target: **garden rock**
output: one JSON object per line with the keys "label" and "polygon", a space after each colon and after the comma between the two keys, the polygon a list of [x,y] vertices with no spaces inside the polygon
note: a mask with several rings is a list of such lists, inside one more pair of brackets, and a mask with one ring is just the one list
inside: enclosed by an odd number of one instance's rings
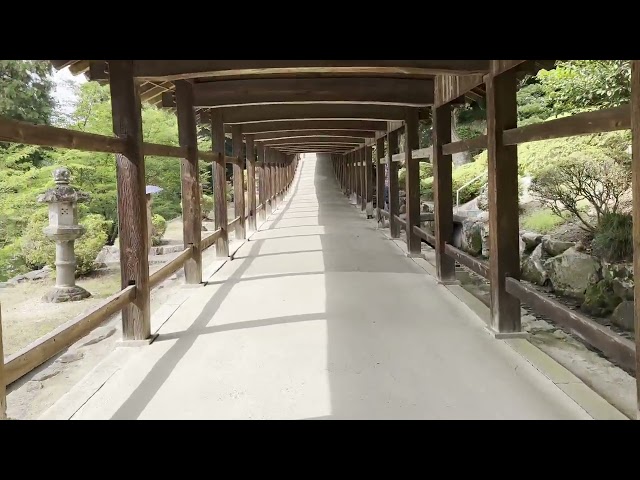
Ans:
{"label": "garden rock", "polygon": [[525,244],[525,252],[528,253],[533,251],[537,246],[541,244],[543,236],[539,234],[531,232],[526,232],[521,235],[522,240]]}
{"label": "garden rock", "polygon": [[585,292],[589,284],[596,283],[599,279],[600,266],[599,262],[592,257],[584,253],[578,252],[573,248],[569,248],[561,254],[548,259],[543,264],[551,282],[552,287],[557,293],[566,295],[580,300],[584,300]]}
{"label": "garden rock", "polygon": [[622,300],[613,290],[611,281],[603,279],[596,284],[589,285],[585,292],[585,299],[581,307],[584,312],[588,314],[600,317],[604,317],[612,312]]}
{"label": "garden rock", "polygon": [[521,278],[537,285],[544,286],[548,279],[548,275],[543,264],[543,260],[542,256],[543,252],[541,243],[534,250],[529,257],[526,258],[523,262],[521,270]]}
{"label": "garden rock", "polygon": [[611,322],[619,327],[632,332],[635,330],[634,325],[634,302],[626,300],[619,304],[614,311],[611,317]]}
{"label": "garden rock", "polygon": [[618,278],[613,278],[611,281],[613,292],[622,299],[632,301],[634,300],[634,279]]}
{"label": "garden rock", "polygon": [[102,249],[98,254],[94,262],[98,268],[103,268],[109,265],[120,264],[120,252],[119,247],[115,246],[106,245]]}
{"label": "garden rock", "polygon": [[474,219],[465,219],[462,223],[462,227],[461,248],[472,255],[477,256],[482,253],[482,227],[483,223],[479,222]]}
{"label": "garden rock", "polygon": [[554,240],[547,236],[544,236],[542,239],[543,248],[549,256],[554,257],[560,255],[568,249],[576,245],[572,242],[567,242],[558,240]]}

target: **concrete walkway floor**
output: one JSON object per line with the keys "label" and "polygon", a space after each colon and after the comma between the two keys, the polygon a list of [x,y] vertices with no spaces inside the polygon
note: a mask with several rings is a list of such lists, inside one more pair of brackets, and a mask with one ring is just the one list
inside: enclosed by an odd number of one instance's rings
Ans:
{"label": "concrete walkway floor", "polygon": [[357,211],[339,191],[328,157],[305,157],[300,166],[288,199],[203,288],[191,289],[190,297],[159,330],[160,337],[150,346],[124,350],[136,350],[71,417],[75,419],[574,419],[589,419],[589,415],[540,372],[503,342],[490,336],[472,311],[410,259]]}

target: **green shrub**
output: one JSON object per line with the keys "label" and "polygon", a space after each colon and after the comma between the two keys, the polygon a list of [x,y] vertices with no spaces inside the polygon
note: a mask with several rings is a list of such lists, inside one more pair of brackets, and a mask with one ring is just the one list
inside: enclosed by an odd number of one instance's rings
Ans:
{"label": "green shrub", "polygon": [[611,262],[629,260],[633,257],[633,240],[632,235],[633,227],[632,216],[627,214],[613,213],[607,213],[602,216],[600,224],[594,236],[592,247],[594,253],[607,261]]}
{"label": "green shrub", "polygon": [[537,233],[544,234],[548,233],[558,226],[566,222],[564,218],[558,216],[549,209],[541,209],[530,214],[524,217],[521,222],[523,229]]}
{"label": "green shrub", "polygon": [[[48,217],[46,209],[35,213],[28,224],[20,241],[21,245],[21,252],[27,266],[31,269],[40,269],[47,265],[55,268],[55,242],[49,239],[44,234],[42,229],[48,225]],[[93,271],[95,258],[106,243],[108,234],[112,226],[110,221],[105,219],[102,215],[90,214],[81,220],[80,224],[85,227],[85,234],[75,241],[76,275],[84,275]]]}
{"label": "green shrub", "polygon": [[0,248],[0,281],[5,281],[15,276],[29,271],[25,263],[20,246],[19,242],[15,242]]}
{"label": "green shrub", "polygon": [[166,231],[167,227],[167,223],[164,217],[158,214],[154,214],[152,218],[152,245],[155,246],[160,245],[162,238]]}
{"label": "green shrub", "polygon": [[203,194],[201,196],[201,214],[203,219],[207,219],[209,215],[213,209],[214,205],[214,201],[212,196]]}

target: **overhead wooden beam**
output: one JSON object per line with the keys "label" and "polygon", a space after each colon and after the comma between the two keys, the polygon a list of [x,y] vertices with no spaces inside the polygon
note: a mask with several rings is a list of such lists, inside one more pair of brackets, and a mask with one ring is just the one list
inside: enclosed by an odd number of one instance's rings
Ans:
{"label": "overhead wooden beam", "polygon": [[437,75],[435,82],[435,92],[434,105],[437,107],[451,102],[461,97],[474,88],[483,83],[484,79],[482,74],[478,75]]}
{"label": "overhead wooden beam", "polygon": [[[243,123],[243,132],[250,133],[293,131],[322,130],[351,130],[375,132],[378,131],[385,131],[387,127],[387,123],[383,121],[349,120],[290,120],[286,121],[273,121],[269,122]],[[225,125],[225,133],[231,133],[231,125]]]}
{"label": "overhead wooden beam", "polygon": [[258,143],[265,145],[283,145],[304,144],[315,145],[328,143],[329,144],[362,145],[365,143],[364,139],[345,137],[327,137],[319,136],[309,137],[305,136],[303,137],[284,138],[263,140]]}
{"label": "overhead wooden beam", "polygon": [[308,137],[336,137],[359,138],[375,138],[375,132],[363,130],[294,130],[292,131],[268,132],[255,134],[254,138],[256,142],[267,140],[285,138]]}
{"label": "overhead wooden beam", "polygon": [[[461,75],[475,73],[487,73],[489,68],[489,60],[136,60],[134,65],[135,77],[147,80],[175,80],[193,78],[232,78],[294,76],[343,75],[400,76],[426,78],[439,74]],[[96,81],[100,78],[91,77]]]}
{"label": "overhead wooden beam", "polygon": [[[248,105],[233,107],[221,107],[214,110],[222,110],[223,119],[225,123],[233,124],[259,122],[270,122],[276,120],[381,120],[399,120],[404,118],[405,107],[390,105],[350,104],[334,103],[324,103],[308,104],[300,103],[294,104]],[[164,103],[165,95],[163,93],[163,106],[171,106]],[[427,118],[428,113],[423,111],[424,118]]]}
{"label": "overhead wooden beam", "polygon": [[266,78],[235,80],[221,80],[199,83],[194,86],[195,105],[199,107],[211,107],[306,102],[338,102],[416,106],[427,106],[433,104],[434,81],[429,79],[380,78],[364,77],[351,78]]}

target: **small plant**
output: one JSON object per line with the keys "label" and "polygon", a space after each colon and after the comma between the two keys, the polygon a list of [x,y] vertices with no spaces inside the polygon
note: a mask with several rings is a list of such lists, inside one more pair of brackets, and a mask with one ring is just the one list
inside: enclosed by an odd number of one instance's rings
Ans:
{"label": "small plant", "polygon": [[212,196],[204,194],[201,194],[201,214],[203,219],[208,219],[210,214],[213,209],[214,205],[214,201]]}
{"label": "small plant", "polygon": [[152,245],[155,246],[160,245],[162,238],[166,231],[167,227],[167,223],[164,217],[158,214],[154,214],[152,218]]}
{"label": "small plant", "polygon": [[613,213],[607,213],[602,216],[600,225],[595,234],[592,244],[593,252],[607,261],[612,262],[628,260],[633,257],[633,240],[632,235],[633,225],[632,216],[627,214]]}

